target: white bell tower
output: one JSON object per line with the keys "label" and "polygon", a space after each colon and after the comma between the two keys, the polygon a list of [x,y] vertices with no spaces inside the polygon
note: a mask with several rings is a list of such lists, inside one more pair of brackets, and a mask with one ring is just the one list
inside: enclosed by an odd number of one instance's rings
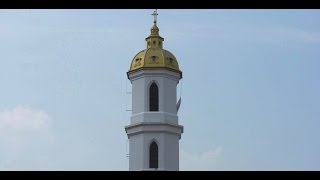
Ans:
{"label": "white bell tower", "polygon": [[151,34],[146,38],[147,44],[147,49],[140,51],[133,59],[131,63],[130,69],[127,73],[128,78],[131,82],[132,86],[132,114],[130,120],[130,125],[124,127],[129,139],[129,171],[144,170],[158,170],[179,171],[179,141],[183,132],[183,126],[178,124],[177,107],[177,85],[182,77],[182,73],[179,68],[178,63],[174,55],[170,52],[162,48],[164,39],[159,34],[159,29],[157,26],[157,11],[154,11],[154,24],[151,29]]}

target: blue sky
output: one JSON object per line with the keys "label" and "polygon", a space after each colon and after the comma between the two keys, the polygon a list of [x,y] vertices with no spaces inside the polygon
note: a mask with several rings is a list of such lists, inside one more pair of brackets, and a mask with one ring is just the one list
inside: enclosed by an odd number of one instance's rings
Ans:
{"label": "blue sky", "polygon": [[[182,102],[179,112],[179,123],[185,127],[185,131],[180,142],[180,170],[320,170],[320,121],[320,85],[319,81],[320,51],[320,12],[316,10],[188,10],[160,9],[158,19],[161,36],[165,38],[164,47],[175,55],[183,72],[182,91],[178,84],[178,95],[182,94]],[[130,90],[130,83],[127,79],[126,73],[135,54],[146,47],[144,39],[149,35],[153,19],[151,14],[153,10],[0,10],[0,170],[128,170],[128,162],[126,157],[127,137],[123,127],[129,123],[130,96],[126,94],[126,89]]]}

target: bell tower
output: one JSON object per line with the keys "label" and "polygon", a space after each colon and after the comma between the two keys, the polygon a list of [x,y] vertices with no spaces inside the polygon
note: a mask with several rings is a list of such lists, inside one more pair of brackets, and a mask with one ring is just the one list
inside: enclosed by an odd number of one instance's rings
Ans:
{"label": "bell tower", "polygon": [[131,63],[127,76],[132,85],[132,114],[130,118],[130,125],[126,126],[125,130],[129,139],[129,171],[150,170],[156,170],[179,171],[179,141],[183,132],[183,126],[179,125],[177,113],[178,109],[177,102],[177,86],[182,76],[182,72],[179,68],[178,61],[172,53],[162,48],[164,39],[159,34],[159,29],[157,26],[157,10],[153,12],[154,20],[150,35],[145,39],[147,43],[147,48],[136,54]]}

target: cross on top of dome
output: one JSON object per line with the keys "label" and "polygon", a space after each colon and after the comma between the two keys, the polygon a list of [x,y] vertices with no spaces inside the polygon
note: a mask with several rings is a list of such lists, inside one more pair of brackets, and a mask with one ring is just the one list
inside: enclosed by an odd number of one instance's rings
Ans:
{"label": "cross on top of dome", "polygon": [[154,10],[156,11],[152,12],[154,13],[150,15],[154,16],[154,24],[158,23],[157,22],[157,18],[158,12],[157,14],[157,9]]}

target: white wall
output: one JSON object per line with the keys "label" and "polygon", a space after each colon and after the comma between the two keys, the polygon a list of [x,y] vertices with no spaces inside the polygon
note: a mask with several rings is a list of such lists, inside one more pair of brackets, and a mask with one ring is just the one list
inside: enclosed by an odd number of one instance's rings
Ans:
{"label": "white wall", "polygon": [[[130,143],[129,144],[130,153],[129,162],[129,170],[149,170],[149,146],[153,139],[158,143],[159,162],[159,168],[156,170],[172,170],[176,171],[179,170],[179,140],[183,131],[183,126],[178,125],[178,119],[176,107],[177,95],[177,85],[180,79],[180,74],[166,70],[155,69],[151,70],[142,70],[129,74],[132,85],[132,114],[129,126],[126,127],[126,131],[128,135]],[[153,81],[157,83],[159,90],[159,111],[149,111],[149,88]]]}
{"label": "white wall", "polygon": [[[163,122],[171,122],[176,124],[178,123],[178,119],[176,107],[177,97],[177,85],[181,76],[177,73],[166,70],[144,70],[130,76],[131,81],[132,85],[132,109],[131,124],[142,122],[149,122],[155,120]],[[158,85],[159,91],[159,112],[149,112],[149,88],[153,81]]]}
{"label": "white wall", "polygon": [[[179,170],[179,142],[181,131],[177,130],[179,132],[175,133],[164,131],[145,131],[137,134],[133,134],[128,133],[130,138],[129,137],[130,145],[129,170],[149,170],[149,148],[152,141],[156,142],[158,146],[158,153],[159,163],[158,170],[168,170],[175,171]],[[154,125],[143,125],[150,127]],[[136,126],[131,129],[137,128]]]}

